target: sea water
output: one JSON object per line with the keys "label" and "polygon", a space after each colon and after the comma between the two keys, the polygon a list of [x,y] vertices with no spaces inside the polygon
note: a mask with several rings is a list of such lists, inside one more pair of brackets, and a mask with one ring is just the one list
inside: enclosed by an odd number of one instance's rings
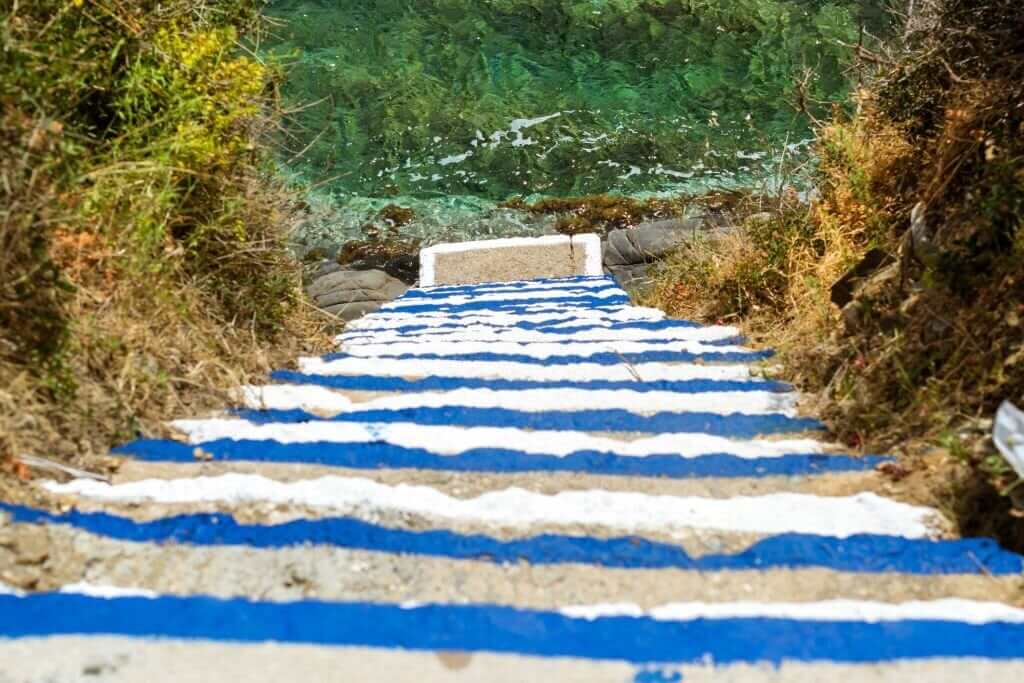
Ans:
{"label": "sea water", "polygon": [[709,188],[775,186],[806,157],[812,135],[808,113],[823,115],[848,96],[854,43],[883,29],[882,0],[275,0],[268,9],[275,25],[260,49],[286,66],[283,94],[291,113],[281,139],[283,170],[313,187],[311,200],[331,218],[317,227],[329,241],[354,236],[374,213],[390,203],[414,209],[418,218],[404,229],[428,241],[534,233],[547,229],[546,222],[498,205],[510,199],[614,193],[633,196],[700,192]]}

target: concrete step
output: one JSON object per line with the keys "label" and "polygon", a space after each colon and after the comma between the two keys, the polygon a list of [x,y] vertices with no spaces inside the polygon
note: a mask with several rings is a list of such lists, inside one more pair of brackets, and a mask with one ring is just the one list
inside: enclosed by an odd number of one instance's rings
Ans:
{"label": "concrete step", "polygon": [[[345,330],[340,353],[300,360],[299,371],[274,373],[278,384],[240,388],[242,409],[218,418],[177,421],[181,440],[138,440],[117,450],[123,461],[108,483],[83,479],[43,485],[51,511],[0,505],[0,582],[0,680],[76,680],[86,675],[104,680],[187,680],[213,671],[260,680],[272,675],[328,680],[338,673],[375,680],[635,680],[898,680],[962,680],[965,675],[1020,676],[1024,559],[983,540],[958,540],[939,511],[895,490],[873,469],[889,459],[851,455],[819,440],[821,424],[800,412],[799,397],[784,385],[760,379],[765,353],[740,346],[734,329],[665,320],[661,312],[630,307],[621,289],[604,277],[418,288]],[[458,282],[477,278],[441,249],[432,263]],[[493,272],[500,250],[493,244],[477,266]]]}

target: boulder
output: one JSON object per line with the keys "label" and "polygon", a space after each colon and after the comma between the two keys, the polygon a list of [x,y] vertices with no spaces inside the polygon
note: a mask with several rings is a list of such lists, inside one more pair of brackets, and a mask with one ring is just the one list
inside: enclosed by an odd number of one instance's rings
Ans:
{"label": "boulder", "polygon": [[313,274],[311,280],[315,280],[332,273],[342,270],[342,266],[333,260],[327,260],[319,264]]}
{"label": "boulder", "polygon": [[397,281],[389,276],[385,272],[377,270],[340,270],[326,275],[317,279],[307,288],[307,292],[311,297],[316,298],[333,291],[346,289],[381,290]]}
{"label": "boulder", "polygon": [[318,307],[347,321],[352,320],[377,309],[384,303],[400,296],[408,290],[408,285],[379,270],[338,270],[323,275],[312,282],[307,289],[307,293]]}
{"label": "boulder", "polygon": [[403,285],[396,286],[389,285],[382,289],[362,289],[358,288],[348,289],[336,289],[314,298],[319,307],[324,308],[341,303],[362,302],[362,301],[384,303],[399,297],[408,288]]}
{"label": "boulder", "polygon": [[603,262],[608,267],[648,263],[664,256],[678,247],[683,243],[694,238],[705,231],[705,221],[694,218],[689,219],[674,219],[642,223],[634,227],[609,231],[603,250]]}
{"label": "boulder", "polygon": [[367,314],[378,310],[384,302],[376,301],[357,301],[359,302],[341,303],[324,307],[323,310],[328,313],[336,316],[346,321],[354,320]]}
{"label": "boulder", "polygon": [[648,263],[617,266],[606,266],[606,272],[612,276],[618,282],[619,286],[628,291],[636,292],[642,290],[651,284],[651,280],[648,271]]}

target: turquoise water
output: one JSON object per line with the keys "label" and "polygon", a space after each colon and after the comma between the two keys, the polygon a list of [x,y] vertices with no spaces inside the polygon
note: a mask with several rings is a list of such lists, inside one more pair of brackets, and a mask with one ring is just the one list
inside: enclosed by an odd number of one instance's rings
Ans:
{"label": "turquoise water", "polygon": [[316,204],[333,208],[324,233],[354,234],[372,212],[391,202],[416,209],[419,219],[408,229],[429,239],[538,232],[544,225],[495,205],[510,198],[614,193],[642,195],[776,182],[781,158],[801,159],[811,135],[807,119],[795,109],[796,83],[807,75],[806,99],[819,114],[846,98],[850,51],[863,21],[874,30],[883,22],[876,3],[865,0],[463,0],[277,0],[269,13],[282,22],[264,48],[290,66],[283,93],[290,107],[303,107],[292,115],[283,160],[288,172],[316,186]]}

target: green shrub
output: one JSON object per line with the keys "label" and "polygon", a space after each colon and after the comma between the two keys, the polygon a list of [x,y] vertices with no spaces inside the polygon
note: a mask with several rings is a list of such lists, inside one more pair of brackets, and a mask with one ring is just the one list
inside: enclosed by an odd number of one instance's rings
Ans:
{"label": "green shrub", "polygon": [[2,354],[54,356],[66,338],[63,309],[73,284],[103,290],[125,280],[162,276],[164,289],[194,280],[224,306],[225,318],[244,318],[269,331],[279,325],[292,278],[282,276],[281,210],[260,192],[281,199],[260,172],[266,155],[258,145],[268,89],[278,72],[239,49],[238,33],[259,28],[259,4],[253,0],[198,1],[36,0],[29,2],[2,1],[2,50],[0,54],[0,134],[5,144],[0,152],[4,256],[0,334],[8,342]]}
{"label": "green shrub", "polygon": [[305,342],[313,329],[297,307],[298,267],[286,252],[286,232],[295,221],[297,204],[290,191],[272,178],[266,132],[280,122],[274,94],[279,70],[255,57],[240,41],[261,31],[260,0],[0,0],[0,498],[22,495],[24,487],[5,478],[5,458],[15,453],[34,453],[95,465],[88,458],[142,431],[159,433],[166,418],[224,403],[221,388],[242,382],[250,372],[266,372],[274,351]]}

